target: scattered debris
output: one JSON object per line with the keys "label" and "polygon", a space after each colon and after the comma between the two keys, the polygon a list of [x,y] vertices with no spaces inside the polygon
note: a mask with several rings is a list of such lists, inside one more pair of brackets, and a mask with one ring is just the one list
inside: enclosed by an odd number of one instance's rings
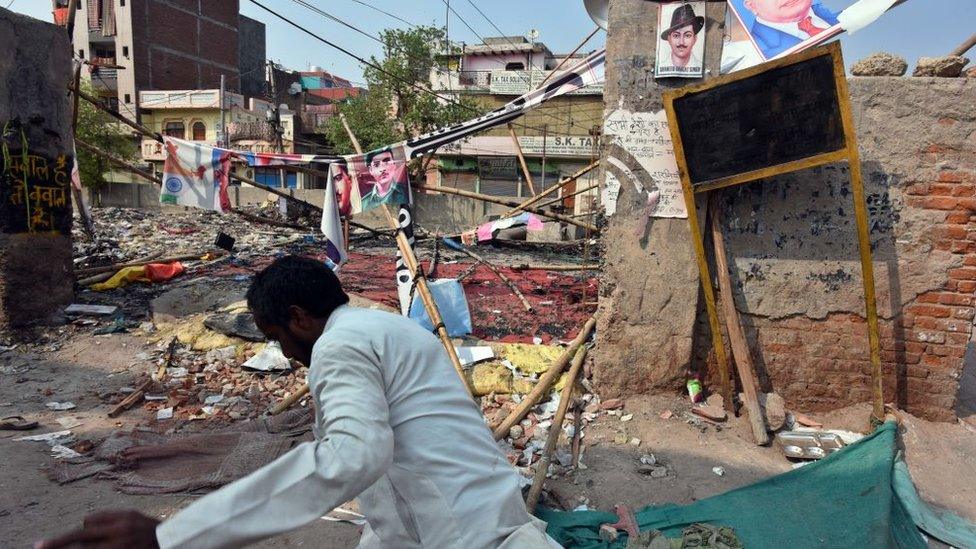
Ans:
{"label": "scattered debris", "polygon": [[724,409],[718,408],[708,405],[696,406],[691,409],[691,412],[696,415],[700,416],[709,420],[721,422],[726,420],[728,416],[726,411]]}
{"label": "scattered debris", "polygon": [[894,76],[899,77],[904,75],[907,71],[908,65],[906,61],[903,57],[885,52],[877,52],[853,64],[850,69],[851,74],[855,76]]}
{"label": "scattered debris", "polygon": [[73,402],[68,401],[64,402],[48,402],[44,405],[49,409],[55,411],[66,411],[71,410],[76,408],[76,406]]}
{"label": "scattered debris", "polygon": [[942,57],[920,57],[912,76],[921,77],[958,77],[962,74],[962,70],[969,62],[968,58],[960,56],[951,55]]}
{"label": "scattered debris", "polygon": [[784,454],[788,457],[800,459],[821,459],[832,453],[837,451],[844,447],[845,443],[839,434],[825,431],[786,431],[776,434],[776,440],[783,450]]}
{"label": "scattered debris", "polygon": [[761,404],[764,406],[768,429],[773,432],[778,431],[784,427],[787,419],[786,404],[785,400],[778,393],[768,393],[761,397]]}
{"label": "scattered debris", "polygon": [[156,414],[156,420],[168,420],[173,418],[174,414],[174,409],[171,407],[167,408],[163,408],[158,410]]}
{"label": "scattered debris", "polygon": [[242,367],[247,369],[265,372],[276,371],[286,371],[291,369],[290,361],[283,355],[280,346],[277,342],[270,342],[261,349],[262,350],[243,363]]}
{"label": "scattered debris", "polygon": [[823,423],[815,420],[805,415],[797,413],[794,413],[793,416],[797,424],[802,426],[809,427],[817,429],[821,429],[824,427]]}
{"label": "scattered debris", "polygon": [[604,400],[600,405],[599,409],[603,411],[623,409],[624,403],[623,399],[617,398]]}
{"label": "scattered debris", "polygon": [[117,313],[119,308],[117,306],[78,304],[72,304],[66,308],[64,312],[69,315],[82,315],[105,316],[111,316]]}
{"label": "scattered debris", "polygon": [[726,473],[725,467],[717,466],[712,468],[712,472],[716,475],[720,477],[725,475]]}

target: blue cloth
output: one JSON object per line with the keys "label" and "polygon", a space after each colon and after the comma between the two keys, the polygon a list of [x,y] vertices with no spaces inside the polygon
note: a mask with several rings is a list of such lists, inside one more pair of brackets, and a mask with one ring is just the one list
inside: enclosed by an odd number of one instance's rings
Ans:
{"label": "blue cloth", "polygon": [[[802,42],[799,38],[761,23],[755,19],[751,29],[751,33],[766,59],[770,59],[782,52]],[[837,17],[830,10],[818,3],[811,6],[813,13],[831,25],[838,24]]]}
{"label": "blue cloth", "polygon": [[[460,337],[470,334],[472,330],[472,324],[467,301],[461,283],[455,279],[438,279],[427,282],[438,309],[450,337]],[[434,328],[422,299],[414,299],[410,306],[409,317],[432,332]]]}

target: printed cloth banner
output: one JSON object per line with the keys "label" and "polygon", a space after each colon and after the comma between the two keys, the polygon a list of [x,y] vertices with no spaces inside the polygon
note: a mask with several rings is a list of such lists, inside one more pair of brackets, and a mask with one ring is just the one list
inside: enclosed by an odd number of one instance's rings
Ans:
{"label": "printed cloth banner", "polygon": [[383,205],[410,204],[411,198],[407,162],[404,147],[386,147],[369,152],[363,155],[344,157],[342,161],[332,165],[332,180],[337,182],[336,191],[342,215],[346,216],[367,211]]}
{"label": "printed cloth banner", "polygon": [[336,198],[337,194],[335,179],[330,177],[327,183],[321,223],[321,231],[326,239],[326,253],[331,265],[329,265],[334,271],[338,271],[347,258],[344,242],[343,228],[340,218],[340,207]]}
{"label": "printed cloth banner", "polygon": [[894,5],[894,0],[860,0],[856,2],[849,0],[798,0],[786,2],[763,0],[728,0],[731,18],[729,25],[729,41],[724,44],[721,65],[721,73],[728,73],[747,68],[771,59],[783,57],[822,43],[846,31],[852,34],[873,22]]}
{"label": "printed cloth banner", "polygon": [[160,196],[160,203],[194,207],[221,212],[230,211],[230,202],[227,190],[233,152],[166,136],[164,140],[166,155],[164,166],[163,183]]}
{"label": "printed cloth banner", "polygon": [[235,157],[245,161],[250,167],[259,167],[316,163],[331,164],[342,159],[338,156],[326,155],[263,153],[258,153],[247,151],[233,151]]}
{"label": "printed cloth banner", "polygon": [[576,65],[553,78],[543,86],[528,93],[485,115],[454,126],[446,127],[393,146],[394,151],[402,145],[408,158],[414,158],[472,134],[504,124],[513,120],[548,100],[603,81],[605,77],[605,50],[601,49],[593,53]]}
{"label": "printed cloth banner", "polygon": [[544,229],[543,223],[539,217],[531,213],[525,212],[516,216],[485,223],[479,226],[476,230],[477,240],[480,242],[492,240],[498,231],[516,226],[526,226],[527,230],[534,231],[539,231]]}

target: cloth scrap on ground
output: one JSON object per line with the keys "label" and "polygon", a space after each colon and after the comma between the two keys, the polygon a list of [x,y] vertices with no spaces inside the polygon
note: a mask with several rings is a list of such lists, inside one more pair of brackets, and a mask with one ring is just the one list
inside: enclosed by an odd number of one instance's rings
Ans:
{"label": "cloth scrap on ground", "polygon": [[120,270],[105,282],[93,284],[90,288],[96,291],[106,291],[122,287],[132,282],[161,282],[169,280],[184,273],[185,269],[180,261],[167,264],[151,264],[140,266],[126,267]]}

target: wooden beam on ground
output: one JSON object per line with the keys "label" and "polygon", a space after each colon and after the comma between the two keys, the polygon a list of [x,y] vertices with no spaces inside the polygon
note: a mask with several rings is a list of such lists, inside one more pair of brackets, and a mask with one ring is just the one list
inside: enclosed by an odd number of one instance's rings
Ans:
{"label": "wooden beam on ground", "polygon": [[512,265],[510,268],[517,271],[530,270],[541,270],[557,272],[568,272],[594,270],[601,270],[600,264],[571,265],[542,265],[523,264],[519,265]]}
{"label": "wooden beam on ground", "polygon": [[[771,443],[758,395],[758,382],[748,342],[742,326],[740,316],[735,306],[726,249],[721,228],[721,208],[720,191],[713,191],[710,197],[709,214],[719,289],[720,301],[731,345],[734,362],[742,384],[745,407],[756,444],[764,446]],[[724,404],[732,410],[734,405],[731,401]]]}

